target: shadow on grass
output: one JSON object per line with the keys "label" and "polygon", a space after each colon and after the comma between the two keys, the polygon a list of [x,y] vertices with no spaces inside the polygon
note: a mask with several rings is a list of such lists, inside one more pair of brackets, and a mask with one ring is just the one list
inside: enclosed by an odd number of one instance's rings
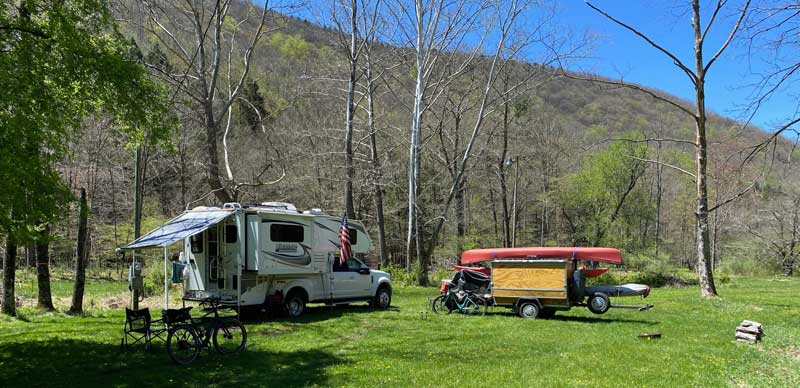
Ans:
{"label": "shadow on grass", "polygon": [[260,313],[256,311],[242,311],[242,320],[246,323],[256,323],[265,321],[299,323],[307,323],[320,322],[338,318],[345,315],[362,314],[375,314],[384,311],[396,312],[400,309],[393,306],[383,310],[370,307],[366,305],[338,305],[332,306],[322,305],[308,306],[301,316],[297,318],[291,318],[283,311],[271,314]]}
{"label": "shadow on grass", "polygon": [[[536,320],[546,320],[555,321],[572,322],[595,323],[631,323],[638,324],[655,325],[660,322],[634,319],[621,319],[610,315],[604,318],[596,317],[561,315],[557,313],[557,314],[549,318],[540,318]],[[510,318],[508,319],[523,319],[509,309],[505,311],[496,309],[493,311],[489,311],[486,316],[505,316]]]}
{"label": "shadow on grass", "polygon": [[330,384],[325,369],[329,366],[344,362],[333,354],[319,350],[309,350],[289,352],[276,352],[248,349],[239,354],[223,356],[213,352],[203,352],[191,366],[177,366],[171,361],[163,343],[154,343],[152,349],[146,352],[141,346],[124,351],[116,344],[77,340],[48,340],[11,343],[5,343],[0,349],[0,363],[3,367],[3,372],[0,376],[0,386],[11,387],[40,386],[189,386],[196,387],[219,386],[274,386],[297,387]]}

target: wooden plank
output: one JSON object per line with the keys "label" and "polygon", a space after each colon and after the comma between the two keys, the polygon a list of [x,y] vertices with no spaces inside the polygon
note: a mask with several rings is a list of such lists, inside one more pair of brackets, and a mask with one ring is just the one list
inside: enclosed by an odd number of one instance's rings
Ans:
{"label": "wooden plank", "polygon": [[740,332],[737,332],[735,336],[736,339],[746,340],[747,341],[756,342],[760,339],[757,335]]}
{"label": "wooden plank", "polygon": [[736,329],[737,332],[742,332],[752,334],[761,334],[762,332],[761,328],[753,326],[738,326]]}
{"label": "wooden plank", "polygon": [[531,267],[527,266],[523,267],[519,266],[507,267],[493,267],[493,288],[518,288],[522,289],[529,288],[566,288],[565,280],[566,278],[564,267]]}
{"label": "wooden plank", "polygon": [[561,299],[566,300],[566,291],[535,291],[513,290],[493,290],[492,293],[493,297],[498,298],[515,298],[517,299],[525,297],[526,298],[544,298]]}

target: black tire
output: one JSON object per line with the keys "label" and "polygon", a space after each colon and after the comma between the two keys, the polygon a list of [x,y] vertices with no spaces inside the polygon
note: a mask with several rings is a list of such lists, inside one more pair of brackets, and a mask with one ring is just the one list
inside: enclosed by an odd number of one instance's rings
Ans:
{"label": "black tire", "polygon": [[432,302],[432,311],[437,314],[447,313],[448,315],[451,311],[447,304],[446,295],[438,295]]}
{"label": "black tire", "polygon": [[293,318],[296,318],[301,316],[305,310],[306,304],[307,302],[305,296],[302,292],[296,291],[291,291],[284,301],[288,315]]}
{"label": "black tire", "polygon": [[188,325],[177,325],[170,328],[166,342],[167,351],[171,359],[176,363],[180,365],[189,365],[195,360],[200,352],[201,348],[199,339],[194,329]]}
{"label": "black tire", "polygon": [[523,302],[519,305],[517,310],[520,317],[527,319],[535,319],[538,317],[541,310],[540,306],[535,302]]}
{"label": "black tire", "polygon": [[238,319],[225,322],[223,322],[214,329],[213,338],[212,337],[214,348],[221,354],[231,354],[239,352],[244,349],[247,341],[247,333],[243,324]]}
{"label": "black tire", "polygon": [[603,314],[608,311],[611,305],[609,297],[603,293],[597,293],[590,296],[587,303],[587,306],[590,311],[595,314]]}
{"label": "black tire", "polygon": [[386,309],[390,307],[391,303],[392,292],[390,288],[386,286],[382,286],[378,288],[372,304],[372,306],[379,309]]}

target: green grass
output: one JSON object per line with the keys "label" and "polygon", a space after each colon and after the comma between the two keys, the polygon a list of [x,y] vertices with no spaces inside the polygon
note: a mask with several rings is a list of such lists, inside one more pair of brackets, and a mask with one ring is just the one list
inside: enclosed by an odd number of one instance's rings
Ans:
{"label": "green grass", "polygon": [[[613,309],[603,316],[595,316],[582,307],[560,313],[554,319],[529,321],[512,316],[509,310],[498,309],[483,317],[453,315],[439,316],[429,312],[428,298],[436,295],[436,289],[396,288],[392,309],[377,312],[362,306],[310,308],[302,319],[253,320],[246,323],[250,338],[244,354],[225,357],[204,352],[191,367],[173,366],[160,342],[149,353],[139,349],[121,352],[119,346],[123,312],[97,307],[84,317],[72,317],[59,313],[41,313],[32,308],[21,308],[21,318],[0,317],[0,386],[132,386],[155,385],[200,386],[436,386],[671,387],[695,386],[700,387],[735,386],[800,387],[800,307],[796,299],[800,291],[799,280],[734,278],[720,288],[722,299],[702,300],[696,287],[655,289],[648,301],[657,307],[646,312]],[[733,341],[734,327],[744,318],[764,323],[766,336],[760,345],[746,345]],[[107,296],[113,288],[120,294],[126,289],[121,281],[88,288]],[[640,340],[638,333],[661,332],[661,340]]]}

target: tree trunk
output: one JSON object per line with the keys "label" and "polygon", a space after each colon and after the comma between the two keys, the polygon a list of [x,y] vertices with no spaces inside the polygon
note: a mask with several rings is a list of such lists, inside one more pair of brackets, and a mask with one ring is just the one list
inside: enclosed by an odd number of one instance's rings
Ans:
{"label": "tree trunk", "polygon": [[353,194],[353,182],[355,174],[352,145],[354,112],[355,112],[354,96],[356,84],[357,46],[358,25],[357,24],[358,1],[351,0],[351,30],[349,54],[349,74],[348,87],[346,99],[346,121],[345,144],[345,154],[346,158],[345,163],[346,176],[345,189],[345,208],[347,213],[351,216],[355,216]]}
{"label": "tree trunk", "polygon": [[467,178],[465,175],[464,179],[455,196],[456,225],[457,241],[457,248],[456,253],[460,256],[464,248],[464,238],[466,231],[466,197],[465,199],[466,183]]}
{"label": "tree trunk", "polygon": [[214,118],[212,103],[209,101],[206,105],[205,113],[207,117],[205,121],[206,131],[206,155],[208,159],[208,163],[206,167],[206,179],[210,189],[213,191],[217,199],[222,203],[233,202],[232,197],[223,183],[219,171],[219,156],[217,150],[217,134],[218,136],[217,124]]}
{"label": "tree trunk", "polygon": [[38,307],[43,308],[49,311],[54,309],[52,300],[50,284],[49,257],[50,224],[46,224],[44,229],[40,235],[36,245],[36,263],[37,273],[38,295]]}
{"label": "tree trunk", "polygon": [[388,260],[385,233],[385,224],[383,204],[382,171],[382,167],[379,159],[377,141],[377,135],[374,120],[374,105],[373,94],[375,90],[373,85],[371,63],[368,49],[365,56],[366,62],[366,66],[365,73],[367,85],[366,91],[367,95],[367,103],[368,127],[370,134],[371,160],[373,168],[374,190],[374,199],[376,211],[376,220],[378,228],[379,256],[381,266],[384,267],[388,265]]}
{"label": "tree trunk", "polygon": [[[503,104],[503,112],[502,135],[503,144],[500,159],[498,162],[498,174],[500,186],[501,208],[503,232],[503,247],[511,247],[511,223],[508,202],[508,195],[506,173],[506,160],[508,153],[509,108],[509,102],[506,97]],[[506,72],[505,82],[508,82]]]}
{"label": "tree trunk", "polygon": [[16,259],[17,253],[17,246],[16,242],[12,236],[7,236],[6,243],[6,250],[3,265],[2,313],[11,316],[16,316],[15,283]]}
{"label": "tree trunk", "polygon": [[82,188],[80,193],[79,214],[78,236],[76,254],[76,266],[75,281],[72,302],[69,314],[83,314],[83,309],[82,305],[84,292],[87,260],[87,252],[88,230],[87,226],[88,218],[88,208],[86,195],[86,191]]}
{"label": "tree trunk", "polygon": [[702,297],[715,297],[717,293],[713,277],[712,258],[710,254],[710,241],[707,178],[707,153],[706,120],[704,86],[705,72],[703,59],[702,34],[700,23],[700,9],[699,0],[693,0],[693,17],[692,22],[695,36],[696,94],[696,160],[697,170],[696,179],[697,195],[696,224],[697,246],[697,268]]}

